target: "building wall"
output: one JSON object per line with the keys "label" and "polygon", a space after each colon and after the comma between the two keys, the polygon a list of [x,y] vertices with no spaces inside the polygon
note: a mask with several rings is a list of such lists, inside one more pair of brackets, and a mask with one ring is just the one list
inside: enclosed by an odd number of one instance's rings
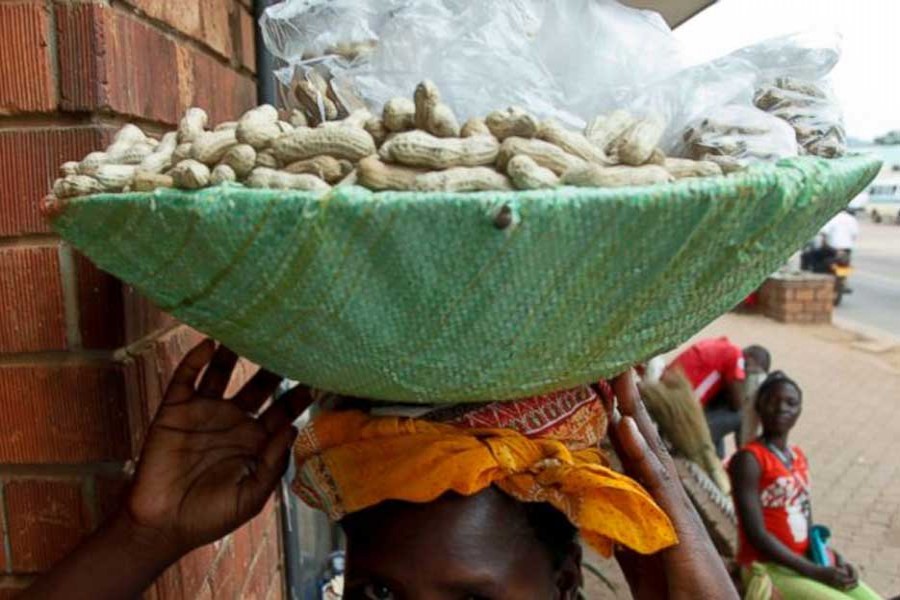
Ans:
{"label": "building wall", "polygon": [[[65,554],[115,510],[148,424],[175,363],[201,336],[162,313],[126,285],[99,270],[59,239],[41,218],[37,207],[56,176],[57,166],[106,145],[117,128],[130,120],[155,133],[173,127],[186,107],[196,105],[208,110],[213,121],[231,120],[256,102],[254,75],[255,52],[250,0],[115,0],[107,1],[1,0],[0,5],[0,600],[11,597]],[[147,598],[273,598],[282,594],[277,506],[272,501],[260,517],[225,540],[197,551],[169,570],[147,593]]]}

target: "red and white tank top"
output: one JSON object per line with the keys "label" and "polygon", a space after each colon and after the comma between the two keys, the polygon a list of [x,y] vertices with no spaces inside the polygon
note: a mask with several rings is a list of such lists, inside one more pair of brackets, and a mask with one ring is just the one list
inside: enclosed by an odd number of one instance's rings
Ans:
{"label": "red and white tank top", "polygon": [[[771,450],[763,442],[755,441],[742,448],[754,456],[760,467],[759,496],[762,506],[765,527],[768,532],[777,538],[787,547],[798,554],[805,555],[809,548],[808,528],[811,515],[810,492],[810,484],[807,459],[797,446],[792,446],[793,460],[790,468]],[[749,543],[741,525],[739,529],[739,548],[737,560],[740,565],[749,566],[754,562],[767,560]]]}

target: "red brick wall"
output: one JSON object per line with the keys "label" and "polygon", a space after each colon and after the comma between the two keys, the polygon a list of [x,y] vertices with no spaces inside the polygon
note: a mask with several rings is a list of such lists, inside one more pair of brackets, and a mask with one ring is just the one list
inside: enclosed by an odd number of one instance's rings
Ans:
{"label": "red brick wall", "polygon": [[[153,132],[173,126],[186,106],[206,107],[214,121],[230,120],[255,103],[253,21],[248,0],[79,0],[4,0],[0,2],[0,246],[0,472],[0,600],[11,597],[71,549],[115,509],[148,424],[175,363],[200,336],[161,313],[131,289],[99,270],[53,234],[38,214],[38,204],[56,176],[57,165],[102,147],[120,125],[132,119]],[[282,592],[277,505],[273,500],[253,523],[220,542],[198,550],[166,573],[146,595],[159,600],[205,598],[281,598]]]}

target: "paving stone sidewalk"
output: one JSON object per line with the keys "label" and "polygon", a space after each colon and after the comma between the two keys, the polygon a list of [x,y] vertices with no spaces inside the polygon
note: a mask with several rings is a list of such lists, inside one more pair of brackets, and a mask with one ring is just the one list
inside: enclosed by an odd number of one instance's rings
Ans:
{"label": "paving stone sidewalk", "polygon": [[[862,338],[857,334],[831,326],[808,326],[786,325],[758,316],[727,314],[708,327],[697,337],[727,335],[737,344],[759,343],[769,348],[773,356],[773,368],[782,370],[798,381],[804,392],[804,412],[791,440],[802,447],[810,460],[813,491],[813,512],[815,521],[829,526],[833,534],[833,543],[849,561],[858,566],[863,579],[887,599],[900,593],[900,423],[900,348],[881,341]],[[587,597],[592,600],[629,598],[617,566],[592,556],[591,561],[601,567],[616,589],[613,593],[588,574]]]}

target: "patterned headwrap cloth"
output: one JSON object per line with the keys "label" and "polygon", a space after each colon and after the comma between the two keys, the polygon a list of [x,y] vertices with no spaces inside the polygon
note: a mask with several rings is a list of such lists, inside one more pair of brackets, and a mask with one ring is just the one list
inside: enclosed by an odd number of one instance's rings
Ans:
{"label": "patterned headwrap cloth", "polygon": [[589,386],[522,401],[434,408],[324,410],[301,431],[294,448],[298,466],[292,489],[309,505],[324,511],[334,520],[392,499],[425,504],[450,491],[469,496],[493,485],[521,502],[547,502],[565,514],[580,531],[582,538],[605,557],[611,555],[615,543],[645,554],[657,552],[678,542],[669,518],[637,482],[609,468],[598,446],[606,431],[606,414],[599,398]]}

